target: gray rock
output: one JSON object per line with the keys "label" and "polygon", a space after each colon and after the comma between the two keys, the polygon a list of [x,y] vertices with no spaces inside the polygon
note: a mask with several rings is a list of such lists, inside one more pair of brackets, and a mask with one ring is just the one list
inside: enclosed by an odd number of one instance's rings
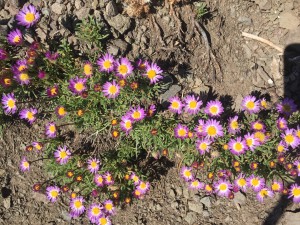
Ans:
{"label": "gray rock", "polygon": [[203,204],[208,208],[211,208],[211,202],[210,197],[207,196],[203,198],[199,201]]}
{"label": "gray rock", "polygon": [[270,10],[272,6],[272,4],[271,0],[255,0],[256,4],[258,4],[260,9],[263,10]]}
{"label": "gray rock", "polygon": [[240,204],[238,205],[242,206],[246,204],[246,199],[245,195],[240,192],[237,192],[237,194],[236,192],[233,200],[235,204]]}
{"label": "gray rock", "polygon": [[203,217],[209,217],[210,215],[209,211],[205,210],[202,212]]}
{"label": "gray rock", "polygon": [[[99,0],[93,0],[92,5],[91,3],[92,9],[97,9],[97,8],[99,5]],[[101,0],[101,2],[102,2],[102,1]]]}
{"label": "gray rock", "polygon": [[82,7],[82,8],[75,12],[75,14],[78,18],[79,19],[81,20],[89,16],[90,9],[85,7]]}
{"label": "gray rock", "polygon": [[183,188],[183,194],[184,198],[189,199],[190,195],[188,188]]}
{"label": "gray rock", "polygon": [[193,224],[195,221],[196,223],[197,217],[196,213],[192,212],[188,212],[185,218],[183,219],[189,224]]}
{"label": "gray rock", "polygon": [[200,214],[203,212],[203,207],[201,203],[197,203],[190,201],[188,203],[188,207],[190,211],[193,211]]}
{"label": "gray rock", "polygon": [[238,22],[246,25],[251,25],[252,23],[252,19],[247,17],[241,16],[238,18]]}
{"label": "gray rock", "polygon": [[71,218],[70,214],[66,211],[63,210],[62,213],[62,217],[65,221],[69,221],[70,222],[72,218]]}
{"label": "gray rock", "polygon": [[287,11],[283,11],[279,16],[279,26],[283,28],[293,30],[297,28],[299,26],[300,22],[299,18],[291,12]]}
{"label": "gray rock", "polygon": [[50,13],[48,8],[42,8],[41,11],[43,15],[43,16],[48,17],[49,17]]}
{"label": "gray rock", "polygon": [[12,206],[11,197],[10,195],[8,198],[4,198],[3,201],[3,205],[5,209],[8,209]]}
{"label": "gray rock", "polygon": [[117,5],[116,5],[114,1],[110,1],[106,6],[106,7],[105,11],[107,16],[110,17],[116,16],[118,13]]}
{"label": "gray rock", "polygon": [[117,40],[113,40],[111,43],[111,45],[115,46],[123,53],[127,51],[128,47],[128,43],[127,43],[121,39],[115,39]]}
{"label": "gray rock", "polygon": [[38,192],[32,192],[31,196],[35,201],[40,202],[47,202],[47,200],[46,195]]}
{"label": "gray rock", "polygon": [[227,223],[232,222],[232,218],[228,215],[225,219],[224,221]]}
{"label": "gray rock", "polygon": [[78,10],[84,6],[84,3],[80,0],[75,0],[75,4],[74,4],[76,9]]}
{"label": "gray rock", "polygon": [[160,96],[160,98],[162,101],[163,102],[168,101],[168,99],[174,96],[180,91],[181,91],[181,87],[178,85],[172,85],[165,93]]}
{"label": "gray rock", "polygon": [[175,193],[174,189],[171,189],[170,187],[169,191],[166,192],[168,192],[168,196],[172,199],[175,199],[176,194]]}
{"label": "gray rock", "polygon": [[131,20],[130,18],[125,16],[121,14],[119,14],[115,16],[110,18],[108,17],[106,18],[109,25],[115,29],[122,34],[124,34],[131,26],[132,21]]}
{"label": "gray rock", "polygon": [[119,54],[119,48],[117,46],[111,45],[110,45],[107,50],[109,54],[116,56]]}
{"label": "gray rock", "polygon": [[52,3],[51,9],[54,13],[60,15],[65,12],[66,6],[64,4],[54,3],[53,5]]}
{"label": "gray rock", "polygon": [[38,36],[41,40],[43,43],[45,41],[47,36],[45,32],[40,28],[37,28],[36,31]]}
{"label": "gray rock", "polygon": [[178,209],[179,205],[177,201],[173,201],[175,202],[172,202],[170,206],[172,206],[170,207],[176,210]]}
{"label": "gray rock", "polygon": [[5,3],[5,1],[4,0],[0,0],[0,10],[4,9]]}
{"label": "gray rock", "polygon": [[161,211],[162,207],[160,204],[156,204],[155,207],[155,208],[157,211]]}
{"label": "gray rock", "polygon": [[175,188],[176,194],[176,196],[179,197],[182,195],[182,187],[178,186]]}
{"label": "gray rock", "polygon": [[100,3],[98,0],[99,3],[98,4],[100,8],[104,8],[109,2],[111,0],[100,0]]}

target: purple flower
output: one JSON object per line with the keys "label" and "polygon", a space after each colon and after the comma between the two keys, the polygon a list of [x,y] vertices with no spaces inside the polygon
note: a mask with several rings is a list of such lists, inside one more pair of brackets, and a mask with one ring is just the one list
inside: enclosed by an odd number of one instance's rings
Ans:
{"label": "purple flower", "polygon": [[286,99],[283,99],[281,103],[278,103],[276,107],[279,113],[284,114],[282,115],[290,116],[291,114],[297,110],[297,106],[293,100],[288,98],[284,98]]}
{"label": "purple flower", "polygon": [[86,90],[87,89],[86,87],[86,83],[87,79],[86,78],[82,78],[76,77],[72,79],[70,79],[69,83],[69,87],[70,91],[74,93],[75,94],[80,94]]}
{"label": "purple flower", "polygon": [[164,77],[162,76],[161,75],[162,71],[163,72],[159,66],[156,65],[158,64],[153,63],[149,64],[149,63],[146,64],[145,73],[143,75],[149,79],[150,79],[150,84],[154,84],[156,83]]}
{"label": "purple flower", "polygon": [[259,192],[258,190],[257,196],[256,196],[259,202],[263,202],[265,197],[273,197],[274,195],[274,193],[268,188],[262,188]]}
{"label": "purple flower", "polygon": [[102,225],[111,225],[112,223],[108,216],[107,217],[105,213],[101,214],[100,216],[96,221],[97,224]]}
{"label": "purple flower", "polygon": [[47,96],[51,98],[54,97],[56,97],[59,93],[58,89],[58,85],[55,85],[51,87],[48,87],[46,93],[47,91]]}
{"label": "purple flower", "polygon": [[188,133],[189,131],[187,126],[184,126],[180,124],[178,124],[176,128],[175,126],[174,133],[174,135],[175,137],[180,139],[184,139],[188,137]]}
{"label": "purple flower", "polygon": [[212,117],[219,117],[224,111],[224,109],[221,102],[217,100],[215,101],[209,101],[206,106],[204,112],[208,115]]}
{"label": "purple flower", "polygon": [[60,192],[60,188],[56,186],[50,186],[46,188],[46,194],[49,201],[53,202],[57,201],[58,196],[59,198]]}
{"label": "purple flower", "polygon": [[14,96],[14,93],[9,93],[7,94],[3,93],[1,103],[2,101],[2,106],[4,110],[5,114],[15,114],[17,109],[16,104],[16,100]]}
{"label": "purple flower", "polygon": [[94,158],[95,159],[89,159],[87,162],[88,166],[88,170],[92,173],[96,173],[99,169],[100,165],[99,167],[100,161],[98,159]]}
{"label": "purple flower", "polygon": [[33,108],[28,108],[30,109],[24,109],[20,111],[19,115],[21,119],[24,119],[27,120],[31,125],[36,119],[35,115],[37,114],[37,109]]}
{"label": "purple flower", "polygon": [[212,142],[209,139],[205,138],[201,138],[203,139],[198,139],[196,142],[196,146],[200,154],[203,155],[207,152],[209,152],[210,146]]}
{"label": "purple flower", "polygon": [[59,58],[60,54],[56,52],[47,51],[45,54],[45,56],[49,61],[53,63]]}
{"label": "purple flower", "polygon": [[265,182],[264,178],[259,177],[254,175],[251,175],[248,179],[247,177],[247,182],[249,187],[250,187],[256,192],[260,191],[265,186]]}
{"label": "purple flower", "polygon": [[29,171],[30,167],[30,164],[26,158],[27,157],[23,157],[20,163],[20,169],[22,172]]}
{"label": "purple flower", "polygon": [[0,48],[0,60],[6,60],[8,58],[8,54],[4,49]]}
{"label": "purple flower", "polygon": [[71,156],[71,154],[70,150],[68,150],[66,146],[59,146],[57,150],[54,152],[54,156],[56,161],[57,162],[62,165],[62,164],[66,164]]}
{"label": "purple flower", "polygon": [[104,181],[105,183],[104,177],[102,175],[98,174],[96,174],[94,178],[94,181],[98,187],[102,187],[105,185]]}
{"label": "purple flower", "polygon": [[9,32],[7,38],[8,42],[12,45],[13,45],[17,46],[22,45],[23,41],[23,39],[22,34],[20,30],[16,28],[16,29]]}
{"label": "purple flower", "polygon": [[281,135],[281,136],[283,140],[286,144],[287,146],[291,146],[294,149],[299,146],[300,142],[299,138],[295,135],[295,130],[293,129],[286,129],[284,133],[282,134]]}
{"label": "purple flower", "polygon": [[44,79],[46,76],[46,72],[41,70],[38,72],[38,78],[40,79]]}
{"label": "purple flower", "polygon": [[279,117],[276,122],[277,128],[280,130],[286,130],[288,127],[288,123],[286,119],[282,117]]}
{"label": "purple flower", "polygon": [[58,106],[55,108],[55,112],[58,118],[61,119],[66,116],[67,112],[64,106]]}
{"label": "purple flower", "polygon": [[97,65],[99,66],[100,71],[106,72],[110,72],[114,70],[114,64],[115,60],[114,60],[113,56],[108,53],[103,56],[103,57],[98,59],[97,61]]}
{"label": "purple flower", "polygon": [[106,172],[103,177],[104,177],[105,181],[104,181],[106,185],[110,185],[114,183],[114,181],[111,174],[112,173]]}
{"label": "purple flower", "polygon": [[194,190],[198,190],[203,189],[205,184],[204,183],[199,181],[198,179],[194,179],[194,180],[189,181],[189,188]]}
{"label": "purple flower", "polygon": [[78,196],[78,197],[71,199],[70,205],[71,211],[74,215],[76,217],[80,216],[85,210],[85,207],[83,203],[85,202],[84,198],[82,196]]}
{"label": "purple flower", "polygon": [[130,116],[126,115],[124,116],[122,116],[120,124],[122,130],[126,132],[126,134],[129,134],[130,130],[131,131],[133,127],[133,122]]}
{"label": "purple flower", "polygon": [[182,109],[183,105],[179,98],[180,97],[175,96],[169,99],[170,104],[168,109],[172,112],[175,113],[181,114],[182,113]]}
{"label": "purple flower", "polygon": [[222,179],[214,183],[214,187],[215,191],[217,194],[217,195],[227,197],[229,195],[230,191],[231,188],[232,190],[232,185],[226,180]]}
{"label": "purple flower", "polygon": [[197,126],[195,127],[194,131],[197,133],[198,137],[201,137],[205,136],[204,128],[205,122],[204,120],[200,119],[199,118]]}
{"label": "purple flower", "polygon": [[109,215],[113,215],[115,211],[115,208],[112,201],[111,200],[107,200],[103,202],[103,208],[105,212]]}
{"label": "purple flower", "polygon": [[127,79],[125,78],[130,75],[133,71],[133,67],[130,62],[127,58],[121,58],[118,62],[117,60],[115,65],[116,71],[116,75],[121,78],[123,79]]}
{"label": "purple flower", "polygon": [[194,177],[191,171],[192,171],[192,168],[188,167],[184,167],[186,166],[182,167],[181,171],[181,175],[184,180],[186,181],[190,181],[194,179]]}
{"label": "purple flower", "polygon": [[236,114],[236,116],[229,118],[228,125],[229,130],[228,128],[228,130],[230,134],[235,134],[240,132],[240,129],[238,121],[238,117]]}
{"label": "purple flower", "polygon": [[206,137],[214,139],[215,138],[220,137],[218,136],[223,136],[223,132],[221,124],[217,121],[213,119],[207,120],[204,126],[203,129],[205,133]]}
{"label": "purple flower", "polygon": [[265,124],[263,122],[259,121],[255,121],[251,123],[251,129],[255,131],[265,131]]}
{"label": "purple flower", "polygon": [[290,187],[289,191],[290,195],[289,193],[289,198],[293,197],[293,202],[296,203],[300,203],[300,186],[296,184],[294,184]]}
{"label": "purple flower", "polygon": [[138,185],[136,187],[140,192],[141,194],[145,194],[150,189],[150,185],[149,182],[140,181]]}
{"label": "purple flower", "polygon": [[274,192],[281,192],[283,189],[283,183],[276,180],[274,180],[271,185],[271,190]]}
{"label": "purple flower", "polygon": [[14,75],[14,77],[20,85],[28,85],[30,82],[30,78],[27,72],[25,71],[18,73]]}
{"label": "purple flower", "polygon": [[114,79],[112,82],[106,82],[103,86],[103,93],[106,97],[111,98],[115,98],[119,95],[120,91],[120,87]]}
{"label": "purple flower", "polygon": [[185,111],[192,115],[193,115],[197,114],[200,110],[200,108],[203,103],[199,98],[194,96],[195,95],[190,95],[186,96],[184,100],[185,102]]}
{"label": "purple flower", "polygon": [[28,69],[27,60],[23,59],[24,60],[17,60],[15,64],[12,66],[12,70],[14,74],[18,74]]}
{"label": "purple flower", "polygon": [[145,112],[145,110],[139,106],[135,108],[131,108],[131,110],[130,110],[128,115],[130,116],[133,121],[139,121],[144,119],[146,115]]}
{"label": "purple flower", "polygon": [[91,63],[92,62],[86,61],[83,66],[83,74],[87,77],[91,77],[93,74],[93,67]]}
{"label": "purple flower", "polygon": [[239,188],[239,190],[241,190],[245,192],[247,189],[247,184],[248,186],[245,176],[246,175],[240,174],[234,181],[235,186]]}
{"label": "purple flower", "polygon": [[250,114],[259,112],[260,109],[259,104],[259,103],[254,96],[247,96],[243,99],[242,104],[242,106],[243,110],[248,111]]}
{"label": "purple flower", "polygon": [[245,141],[246,140],[244,140],[240,137],[239,136],[236,140],[234,139],[230,139],[229,144],[228,142],[229,148],[231,153],[235,155],[240,155],[245,153],[247,149],[247,145]]}
{"label": "purple flower", "polygon": [[103,212],[102,213],[103,206],[99,205],[101,204],[94,203],[92,204],[91,204],[87,211],[88,216],[89,220],[93,223],[97,223],[98,218],[100,217]]}
{"label": "purple flower", "polygon": [[254,151],[256,147],[260,145],[259,140],[256,138],[255,138],[254,134],[247,133],[244,137],[246,144],[249,149],[249,150]]}
{"label": "purple flower", "polygon": [[30,4],[31,5],[25,6],[24,6],[20,12],[16,15],[16,20],[17,20],[19,25],[26,26],[24,27],[28,28],[33,25],[39,20],[40,16],[40,14],[39,14],[34,6]]}
{"label": "purple flower", "polygon": [[55,138],[57,133],[57,129],[55,123],[53,122],[49,122],[49,123],[45,125],[45,133],[48,138]]}

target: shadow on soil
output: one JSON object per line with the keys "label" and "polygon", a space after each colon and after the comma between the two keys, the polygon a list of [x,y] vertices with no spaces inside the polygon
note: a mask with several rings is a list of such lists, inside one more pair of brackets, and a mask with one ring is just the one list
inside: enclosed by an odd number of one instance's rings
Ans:
{"label": "shadow on soil", "polygon": [[[284,55],[284,98],[289,98],[293,99],[298,106],[300,105],[300,44],[291,44],[285,48]],[[292,200],[285,196],[283,194],[277,204],[272,211],[265,220],[262,225],[277,225],[289,205],[292,204]],[[300,178],[298,177],[295,182],[300,184]],[[296,213],[300,210],[300,208],[296,210],[290,212]]]}

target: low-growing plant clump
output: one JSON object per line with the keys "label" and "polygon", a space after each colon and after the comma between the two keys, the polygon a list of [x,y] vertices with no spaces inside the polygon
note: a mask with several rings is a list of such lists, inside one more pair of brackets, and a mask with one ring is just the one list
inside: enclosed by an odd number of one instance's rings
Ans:
{"label": "low-growing plant clump", "polygon": [[[66,198],[70,207],[70,215],[75,218],[86,214],[91,222],[97,224],[111,224],[111,216],[115,214],[116,207],[131,203],[132,198],[142,199],[150,191],[150,172],[142,169],[141,160],[158,160],[163,157],[171,159],[179,158],[180,175],[187,183],[189,188],[207,195],[217,195],[231,199],[237,191],[246,192],[252,190],[257,193],[257,199],[262,202],[277,193],[286,195],[296,203],[300,203],[300,186],[294,181],[300,174],[300,161],[299,156],[300,136],[299,113],[293,100],[285,98],[273,108],[264,96],[250,95],[244,98],[241,111],[235,113],[226,101],[215,99],[205,100],[193,92],[185,96],[175,96],[170,98],[167,107],[159,101],[159,95],[169,86],[164,81],[164,73],[156,63],[142,59],[132,62],[123,57],[116,58],[109,54],[101,52],[97,55],[77,57],[72,53],[72,48],[64,41],[55,51],[49,51],[40,42],[27,43],[23,38],[24,28],[34,33],[41,15],[33,5],[27,5],[15,16],[18,26],[10,31],[1,44],[0,52],[2,105],[1,119],[3,124],[6,119],[21,120],[31,126],[36,123],[43,124],[43,135],[32,143],[25,143],[28,154],[22,158],[19,169],[25,173],[29,171],[37,161],[43,160],[45,171],[52,178],[46,181],[37,181],[33,186],[33,190],[45,193],[50,202],[55,202],[62,198]],[[72,143],[66,137],[70,126],[74,126],[76,132],[87,133],[92,137],[102,137],[102,142],[107,142],[110,147],[101,149],[73,148]],[[97,46],[102,46],[100,38]],[[87,22],[90,27],[94,24]]]}

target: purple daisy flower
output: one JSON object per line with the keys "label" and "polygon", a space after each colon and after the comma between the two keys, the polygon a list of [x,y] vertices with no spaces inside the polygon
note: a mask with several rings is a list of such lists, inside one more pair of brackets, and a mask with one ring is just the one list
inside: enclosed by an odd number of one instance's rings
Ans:
{"label": "purple daisy flower", "polygon": [[60,119],[64,118],[67,114],[67,112],[64,106],[58,106],[55,108],[55,112],[58,118]]}
{"label": "purple daisy flower", "polygon": [[55,138],[57,134],[57,130],[56,126],[54,122],[49,122],[49,123],[45,125],[45,133],[48,138]]}
{"label": "purple daisy flower", "polygon": [[240,137],[239,136],[236,140],[234,139],[230,139],[229,143],[228,144],[229,148],[231,153],[235,155],[240,155],[245,153],[247,149],[247,145],[245,141],[246,140],[244,140]]}
{"label": "purple daisy flower", "polygon": [[103,177],[104,177],[105,181],[104,181],[106,185],[110,185],[114,184],[114,181],[112,176],[110,172],[106,172]]}
{"label": "purple daisy flower", "polygon": [[83,74],[87,77],[91,77],[93,74],[93,67],[91,63],[92,62],[86,61],[83,66]]}
{"label": "purple daisy flower", "polygon": [[25,6],[24,6],[20,12],[16,15],[16,20],[17,20],[19,25],[26,26],[24,27],[28,28],[33,25],[39,20],[40,16],[40,15],[34,6],[30,4],[31,5]]}
{"label": "purple daisy flower", "polygon": [[268,107],[268,103],[265,98],[263,98],[259,101],[260,105],[260,108],[263,109],[267,109]]}
{"label": "purple daisy flower", "polygon": [[154,84],[156,83],[164,77],[162,76],[161,75],[162,71],[163,72],[159,66],[156,65],[158,64],[152,63],[147,63],[146,66],[145,70],[145,74],[142,74],[146,77],[150,79],[150,84]]}
{"label": "purple daisy flower", "polygon": [[27,157],[23,157],[20,163],[20,170],[23,172],[29,171],[30,167],[30,164],[26,158]]}
{"label": "purple daisy flower", "polygon": [[138,121],[142,120],[146,117],[145,110],[139,106],[135,108],[131,108],[131,111],[130,109],[129,114],[132,120],[134,121]]}
{"label": "purple daisy flower", "polygon": [[300,186],[296,184],[295,184],[291,185],[291,186],[289,190],[289,196],[288,196],[289,198],[293,197],[293,202],[296,203],[300,203]]}
{"label": "purple daisy flower", "polygon": [[174,129],[174,135],[175,137],[180,139],[184,139],[188,137],[188,133],[189,131],[187,126],[184,126],[180,124],[178,124]]}
{"label": "purple daisy flower", "polygon": [[185,111],[192,115],[193,115],[197,114],[200,110],[200,108],[203,103],[199,98],[194,96],[195,95],[190,95],[186,96],[184,100],[185,102]]}
{"label": "purple daisy flower", "polygon": [[206,135],[205,134],[203,127],[204,129],[205,121],[201,119],[199,119],[198,122],[197,126],[195,127],[194,131],[197,133],[198,137],[202,137]]}
{"label": "purple daisy flower", "polygon": [[184,180],[186,181],[190,181],[194,179],[194,177],[191,171],[192,171],[192,168],[188,167],[184,167],[186,166],[182,167],[181,171],[181,175]]}
{"label": "purple daisy flower", "polygon": [[271,185],[271,190],[274,192],[281,192],[283,189],[283,183],[276,180],[274,180]]}
{"label": "purple daisy flower", "polygon": [[103,214],[102,210],[103,208],[104,207],[99,204],[95,203],[91,204],[87,211],[88,216],[89,220],[93,223],[97,223],[98,218]]}
{"label": "purple daisy flower", "polygon": [[210,184],[205,184],[204,189],[206,193],[210,195],[211,194],[212,194],[214,190],[212,185]]}
{"label": "purple daisy flower", "polygon": [[138,185],[135,187],[142,193],[140,194],[144,194],[149,191],[150,187],[150,186],[149,182],[140,181]]}
{"label": "purple daisy flower", "polygon": [[115,208],[113,204],[113,201],[109,200],[107,200],[103,202],[103,208],[106,214],[107,213],[109,215],[113,215],[115,211]]}
{"label": "purple daisy flower", "polygon": [[228,128],[229,128],[228,130],[230,134],[236,134],[240,132],[240,129],[238,121],[238,117],[236,114],[236,116],[229,118],[228,123]]}
{"label": "purple daisy flower", "polygon": [[282,134],[281,135],[281,136],[283,140],[286,144],[287,146],[291,146],[294,149],[299,146],[300,142],[299,138],[294,134],[295,132],[295,130],[293,129],[286,129],[284,133]]}
{"label": "purple daisy flower", "polygon": [[299,177],[300,175],[300,160],[299,162],[298,160],[294,162],[294,164],[296,167],[298,174]]}
{"label": "purple daisy flower", "polygon": [[264,178],[259,177],[254,175],[252,175],[248,178],[247,179],[248,187],[250,187],[256,192],[260,191],[265,186],[265,182]]}
{"label": "purple daisy flower", "polygon": [[116,75],[121,78],[124,79],[132,73],[133,69],[133,67],[130,62],[127,58],[122,58],[118,61],[116,61],[116,67],[115,65],[116,71]]}
{"label": "purple daisy flower", "polygon": [[56,62],[57,58],[58,59],[60,55],[58,52],[54,52],[48,51],[45,53],[45,57],[52,63]]}
{"label": "purple daisy flower", "polygon": [[136,68],[139,70],[145,70],[147,65],[149,65],[149,62],[145,60],[141,59],[139,59],[136,64]]}
{"label": "purple daisy flower", "polygon": [[263,122],[259,121],[255,121],[251,123],[251,129],[255,131],[265,131],[265,124]]}
{"label": "purple daisy flower", "polygon": [[246,144],[249,149],[249,150],[254,151],[256,147],[260,145],[259,141],[255,138],[254,134],[247,133],[244,137]]}
{"label": "purple daisy flower", "polygon": [[2,106],[4,110],[5,114],[15,114],[17,109],[16,104],[16,100],[14,96],[14,93],[9,93],[7,94],[3,93],[1,101],[2,102]]}
{"label": "purple daisy flower", "polygon": [[268,188],[263,188],[259,191],[258,192],[256,196],[258,200],[258,201],[262,203],[264,200],[264,198],[268,196],[269,197],[273,197],[274,195],[274,193]]}
{"label": "purple daisy flower", "polygon": [[126,134],[130,134],[129,133],[133,128],[133,122],[130,116],[126,115],[122,117],[121,120],[120,124],[121,128],[125,133],[126,131]]}
{"label": "purple daisy flower", "polygon": [[95,159],[90,159],[87,161],[88,167],[87,166],[88,170],[92,173],[95,173],[99,170],[100,166],[100,161],[98,159],[94,158]]}
{"label": "purple daisy flower", "polygon": [[250,114],[259,112],[260,108],[259,107],[259,103],[256,99],[255,96],[247,96],[243,99],[242,103],[242,107],[243,109],[244,110],[250,113]]}
{"label": "purple daisy flower", "polygon": [[106,214],[101,214],[99,218],[97,219],[95,223],[97,223],[99,225],[111,225],[112,223],[108,216],[104,215]]}
{"label": "purple daisy flower", "polygon": [[7,38],[8,42],[12,45],[13,45],[17,46],[22,45],[23,41],[23,38],[22,34],[20,30],[16,28],[16,29],[9,32]]}
{"label": "purple daisy flower", "polygon": [[59,94],[58,85],[55,85],[52,87],[47,88],[47,92],[46,90],[47,93],[47,96],[51,98],[54,97],[55,97]]}
{"label": "purple daisy flower", "polygon": [[73,212],[75,216],[76,214],[76,217],[80,215],[85,211],[85,207],[83,203],[85,202],[84,198],[82,196],[78,196],[78,197],[71,199],[70,204],[70,208],[72,212]]}
{"label": "purple daisy flower", "polygon": [[106,72],[110,72],[114,70],[114,65],[115,61],[113,57],[113,56],[108,53],[103,56],[103,57],[98,59],[97,61],[97,65],[99,66],[100,71]]}
{"label": "purple daisy flower", "polygon": [[211,119],[207,121],[206,122],[203,128],[203,129],[205,133],[206,137],[214,139],[215,138],[220,137],[218,136],[223,136],[223,129],[219,121],[213,120],[215,119]]}
{"label": "purple daisy flower", "polygon": [[8,54],[4,49],[0,48],[0,60],[6,60],[8,58]]}
{"label": "purple daisy flower", "polygon": [[23,59],[25,60],[17,60],[15,64],[12,66],[12,70],[14,74],[18,74],[28,69],[27,60]]}
{"label": "purple daisy flower", "polygon": [[57,150],[54,152],[54,156],[56,161],[57,162],[62,165],[62,164],[66,164],[71,156],[71,153],[69,149],[64,145],[65,146],[59,146]]}
{"label": "purple daisy flower", "polygon": [[232,185],[227,181],[223,179],[221,179],[214,183],[214,187],[215,191],[217,194],[217,195],[221,196],[226,197],[229,195],[230,191],[231,188],[232,190]]}
{"label": "purple daisy flower", "polygon": [[35,115],[37,114],[37,111],[38,113],[37,109],[33,108],[28,108],[30,109],[24,109],[20,111],[19,115],[21,119],[24,119],[27,120],[31,125],[36,119]]}
{"label": "purple daisy flower", "polygon": [[75,94],[80,94],[86,90],[87,89],[86,86],[87,79],[86,78],[82,78],[76,77],[72,79],[70,79],[69,83],[69,87],[70,91],[74,93]]}
{"label": "purple daisy flower", "polygon": [[269,138],[264,132],[260,131],[256,131],[255,133],[254,131],[254,136],[259,142],[261,144],[265,143]]}
{"label": "purple daisy flower", "polygon": [[284,98],[286,99],[283,99],[281,103],[278,103],[276,107],[279,113],[283,114],[284,115],[289,116],[297,110],[297,106],[293,100],[288,98]]}
{"label": "purple daisy flower", "polygon": [[130,176],[130,178],[134,183],[134,185],[138,185],[140,182],[140,180],[138,176],[133,172],[132,172]]}
{"label": "purple daisy flower", "polygon": [[39,79],[44,79],[46,76],[46,72],[41,70],[39,70],[38,75],[37,75]]}
{"label": "purple daisy flower", "polygon": [[41,152],[43,148],[43,144],[40,142],[32,142],[32,146],[39,152]]}
{"label": "purple daisy flower", "polygon": [[30,82],[30,78],[27,72],[24,71],[20,73],[14,75],[14,77],[20,85],[28,85]]}
{"label": "purple daisy flower", "polygon": [[151,104],[147,112],[147,116],[149,117],[153,116],[156,111],[156,107],[153,103],[152,106]]}
{"label": "purple daisy flower", "polygon": [[120,91],[120,87],[114,79],[112,82],[106,82],[103,86],[103,93],[106,97],[111,98],[115,98],[119,95]]}
{"label": "purple daisy flower", "polygon": [[199,190],[203,189],[205,184],[204,183],[199,181],[198,179],[194,179],[194,180],[189,181],[189,188],[193,190]]}
{"label": "purple daisy flower", "polygon": [[175,96],[169,99],[170,104],[168,109],[172,112],[175,113],[181,114],[182,112],[183,105],[179,98],[180,97]]}
{"label": "purple daisy flower", "polygon": [[56,202],[60,194],[60,188],[56,186],[50,186],[46,188],[46,193],[48,200],[52,202]]}
{"label": "purple daisy flower", "polygon": [[280,153],[284,152],[288,150],[286,143],[282,140],[278,143],[276,150],[277,148],[277,152]]}
{"label": "purple daisy flower", "polygon": [[103,176],[99,174],[96,174],[94,178],[94,180],[95,184],[99,187],[103,187],[105,185],[105,181]]}
{"label": "purple daisy flower", "polygon": [[235,186],[239,188],[239,190],[241,190],[245,192],[247,189],[247,185],[248,185],[244,174],[241,173],[234,181]]}
{"label": "purple daisy flower", "polygon": [[201,138],[203,139],[198,139],[196,142],[196,146],[200,154],[203,155],[207,152],[209,152],[210,146],[212,142],[209,139],[205,138]]}
{"label": "purple daisy flower", "polygon": [[282,117],[279,117],[276,122],[277,128],[280,130],[286,130],[288,127],[288,123],[286,119]]}
{"label": "purple daisy flower", "polygon": [[204,112],[208,115],[212,117],[219,117],[224,111],[224,109],[221,102],[217,100],[215,101],[209,101],[206,106]]}

